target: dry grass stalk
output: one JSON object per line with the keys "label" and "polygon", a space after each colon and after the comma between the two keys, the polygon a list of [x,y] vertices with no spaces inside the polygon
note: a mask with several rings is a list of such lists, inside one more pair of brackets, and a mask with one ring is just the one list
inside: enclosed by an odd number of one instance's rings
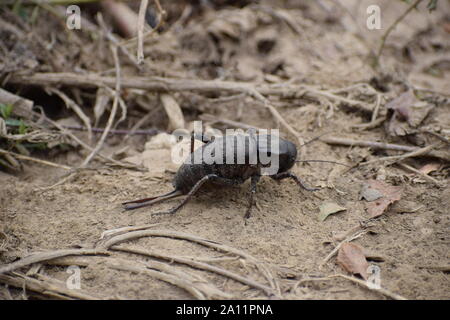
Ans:
{"label": "dry grass stalk", "polygon": [[198,269],[212,272],[234,280],[242,283],[249,286],[263,291],[269,295],[274,295],[273,289],[257,282],[251,279],[244,277],[232,272],[216,266],[182,257],[169,255],[158,252],[143,249],[134,247],[124,246],[113,246],[112,248],[113,250],[137,254],[145,256],[152,257],[159,259],[163,259],[172,262],[188,265],[194,268]]}

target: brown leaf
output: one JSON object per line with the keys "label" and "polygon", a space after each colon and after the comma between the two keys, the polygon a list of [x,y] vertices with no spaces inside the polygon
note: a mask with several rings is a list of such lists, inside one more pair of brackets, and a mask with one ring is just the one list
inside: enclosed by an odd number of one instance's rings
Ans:
{"label": "brown leaf", "polygon": [[411,105],[415,103],[417,100],[412,90],[405,92],[396,98],[392,100],[386,104],[386,109],[395,111],[394,112],[394,116],[401,121],[406,121],[409,119],[411,112]]}
{"label": "brown leaf", "polygon": [[161,101],[169,119],[168,131],[185,128],[185,122],[183,114],[181,108],[176,100],[172,95],[165,93],[160,95]]}
{"label": "brown leaf", "polygon": [[411,89],[386,104],[386,109],[391,111],[392,115],[387,126],[387,130],[390,135],[397,136],[402,136],[410,133],[413,128],[417,128],[428,115],[434,106],[424,101],[418,100]]}
{"label": "brown leaf", "polygon": [[367,280],[368,276],[367,271],[369,265],[364,254],[363,248],[357,245],[352,243],[347,242],[342,244],[338,252],[337,260],[338,264],[342,267],[347,271],[354,274],[359,274],[363,279]]}
{"label": "brown leaf", "polygon": [[428,163],[419,169],[419,171],[426,175],[427,175],[432,172],[435,171],[439,170],[440,166],[440,163]]}
{"label": "brown leaf", "polygon": [[371,218],[377,217],[383,214],[390,204],[394,203],[396,201],[400,200],[402,192],[402,188],[398,186],[391,186],[383,182],[376,180],[369,180],[363,187],[363,189],[373,189],[379,192],[383,196],[372,201],[367,204],[367,211]]}

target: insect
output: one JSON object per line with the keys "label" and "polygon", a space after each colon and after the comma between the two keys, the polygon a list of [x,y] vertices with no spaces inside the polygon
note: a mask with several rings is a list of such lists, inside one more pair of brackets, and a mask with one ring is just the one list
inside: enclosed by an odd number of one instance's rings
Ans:
{"label": "insect", "polygon": [[[251,179],[249,202],[244,217],[249,219],[255,200],[256,186],[262,175],[266,175],[275,180],[292,179],[302,188],[308,191],[319,190],[307,187],[299,178],[289,171],[294,165],[297,160],[297,149],[294,143],[270,134],[260,134],[256,135],[251,131],[249,135],[241,134],[231,135],[210,139],[202,135],[194,137],[207,143],[193,151],[194,134],[191,139],[191,153],[178,170],[173,180],[174,191],[161,195],[122,203],[126,211],[150,205],[169,199],[183,195],[188,195],[182,202],[168,211],[160,212],[153,214],[173,214],[183,207],[202,186],[207,182],[222,186],[232,186],[244,183],[247,179]],[[277,162],[275,167],[273,162]]]}

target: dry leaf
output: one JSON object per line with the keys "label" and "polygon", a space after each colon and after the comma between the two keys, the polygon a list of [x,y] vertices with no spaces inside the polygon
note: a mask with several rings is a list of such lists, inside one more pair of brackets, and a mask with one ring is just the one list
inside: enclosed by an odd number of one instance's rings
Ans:
{"label": "dry leaf", "polygon": [[369,184],[364,184],[361,190],[360,195],[360,199],[364,199],[368,201],[373,201],[383,197],[383,194],[378,190],[374,188]]}
{"label": "dry leaf", "polygon": [[419,169],[419,171],[426,175],[427,175],[432,172],[435,171],[439,170],[440,166],[440,163],[429,163],[423,166],[423,167]]}
{"label": "dry leaf", "polygon": [[151,138],[145,145],[145,150],[166,149],[170,149],[177,143],[176,138],[175,136],[170,134],[164,133],[159,133]]}
{"label": "dry leaf", "polygon": [[[164,171],[168,170],[174,172],[176,172],[191,152],[191,139],[183,139],[177,143],[176,136],[165,133],[161,133],[154,136],[145,144],[145,149],[142,153],[128,157],[122,160],[146,167],[149,171],[151,176],[163,176]],[[203,143],[198,140],[194,140],[194,150],[203,145]]]}
{"label": "dry leaf", "polygon": [[96,94],[96,98],[94,107],[95,125],[96,127],[98,124],[100,119],[104,113],[106,108],[109,103],[110,99],[110,96],[108,92],[105,88],[99,88]]}
{"label": "dry leaf", "polygon": [[394,203],[396,201],[400,200],[402,192],[402,188],[398,186],[391,186],[383,182],[376,180],[370,180],[362,187],[368,189],[373,189],[379,192],[383,196],[381,197],[369,202],[367,206],[367,211],[371,218],[377,217],[383,214],[390,204]]}
{"label": "dry leaf", "polygon": [[162,103],[169,119],[168,131],[179,129],[183,129],[185,127],[185,123],[183,114],[179,105],[173,96],[164,92],[160,97]]}
{"label": "dry leaf", "polygon": [[357,245],[352,243],[347,242],[343,243],[339,249],[337,259],[338,264],[342,267],[347,271],[354,274],[359,274],[363,279],[367,280],[368,276],[367,271],[369,265],[364,254],[363,248]]}
{"label": "dry leaf", "polygon": [[318,217],[319,221],[324,221],[329,215],[342,211],[347,210],[347,208],[338,205],[338,204],[330,202],[327,202],[320,205],[320,212]]}
{"label": "dry leaf", "polygon": [[386,104],[386,109],[391,111],[392,115],[388,123],[387,128],[388,134],[395,136],[402,136],[410,133],[413,129],[418,127],[427,116],[434,106],[424,101],[418,100],[411,89]]}

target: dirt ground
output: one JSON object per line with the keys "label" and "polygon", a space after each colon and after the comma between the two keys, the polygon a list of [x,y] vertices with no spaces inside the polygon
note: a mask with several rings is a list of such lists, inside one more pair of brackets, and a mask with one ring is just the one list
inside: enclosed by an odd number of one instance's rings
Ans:
{"label": "dirt ground", "polygon": [[[252,255],[256,261],[229,252],[224,253],[188,240],[154,236],[130,240],[125,245],[208,263],[273,288],[284,299],[387,299],[391,297],[348,279],[328,276],[350,273],[337,263],[335,255],[323,261],[341,241],[336,238],[370,218],[366,209],[367,201],[360,199],[361,188],[370,178],[403,188],[401,199],[392,205],[379,217],[371,221],[365,233],[352,241],[364,249],[369,263],[380,267],[381,288],[409,299],[450,299],[449,261],[450,191],[448,184],[448,160],[421,157],[405,160],[408,165],[418,168],[430,163],[440,163],[440,168],[429,174],[438,184],[396,165],[379,162],[351,169],[331,163],[299,163],[291,170],[310,186],[322,188],[314,193],[302,190],[292,181],[276,182],[266,177],[261,178],[257,191],[257,205],[248,221],[243,218],[248,201],[249,181],[238,187],[203,191],[175,215],[152,216],[151,213],[171,208],[179,199],[132,211],[123,211],[121,202],[171,191],[174,171],[166,149],[160,147],[149,160],[149,170],[143,171],[108,166],[93,160],[90,170],[80,170],[58,185],[67,171],[26,161],[21,173],[0,173],[0,263],[8,264],[35,252],[68,248],[90,248],[99,243],[102,232],[123,227],[156,224],[147,230],[177,231],[213,241]],[[344,12],[327,13],[322,7],[303,3],[297,6],[294,1],[275,1],[280,8],[291,8],[287,12],[301,32],[296,31],[285,16],[265,14],[253,9],[224,8],[200,14],[191,20],[184,29],[163,33],[155,41],[155,50],[148,50],[156,69],[171,66],[167,73],[173,72],[177,76],[265,83],[302,83],[331,91],[364,82],[378,89],[385,85],[381,115],[386,116],[385,103],[401,95],[404,79],[418,87],[434,89],[429,95],[440,100],[419,127],[450,129],[450,105],[448,101],[450,77],[450,2],[441,0],[437,11],[428,14],[424,2],[401,23],[388,40],[383,54],[384,74],[393,78],[389,80],[377,75],[367,62],[368,47],[378,43],[383,32],[408,6],[402,2],[379,1],[383,14],[383,30],[365,30],[366,8],[372,1],[343,1],[348,8],[352,8],[357,24]],[[109,256],[84,256],[55,263],[43,263],[39,269],[25,267],[18,270],[36,279],[65,282],[68,277],[67,268],[71,264],[81,265],[81,289],[96,298],[121,299],[192,299],[194,295],[179,286],[157,279],[149,274],[111,267],[109,259],[114,258],[153,263],[156,259],[112,250]],[[420,134],[413,143],[405,136],[388,134],[386,123],[364,131],[351,126],[371,121],[370,116],[327,97],[309,97],[293,98],[267,95],[284,119],[307,141],[322,134],[333,137],[423,146],[436,142],[434,136]],[[221,97],[181,92],[173,95],[179,100],[186,122],[199,119],[203,113],[211,114],[217,119],[228,119],[263,128],[280,128],[283,137],[300,144],[260,103],[249,97],[218,101]],[[332,160],[352,165],[399,153],[356,146],[331,145],[319,140],[299,148],[301,159]],[[228,277],[183,264],[171,263],[173,269],[195,277],[236,299],[263,299],[277,297]],[[135,136],[125,141],[121,135],[107,139],[102,151],[111,156],[127,146],[124,158],[140,156],[151,137]],[[69,166],[78,166],[88,156],[86,150],[75,149],[49,156],[41,151],[37,157]],[[44,296],[13,286],[0,285],[0,299],[19,299]],[[329,201],[347,209],[329,216],[323,222],[318,219],[320,206]],[[161,109],[144,127],[167,128],[168,118]],[[375,103],[374,96],[358,91],[345,97]],[[135,109],[122,125],[130,128],[140,116]],[[210,122],[209,126],[221,129],[227,127],[217,122]],[[150,106],[158,107],[159,99],[150,97]],[[87,141],[87,133],[75,132],[82,140]],[[261,270],[269,270],[269,277]]]}

